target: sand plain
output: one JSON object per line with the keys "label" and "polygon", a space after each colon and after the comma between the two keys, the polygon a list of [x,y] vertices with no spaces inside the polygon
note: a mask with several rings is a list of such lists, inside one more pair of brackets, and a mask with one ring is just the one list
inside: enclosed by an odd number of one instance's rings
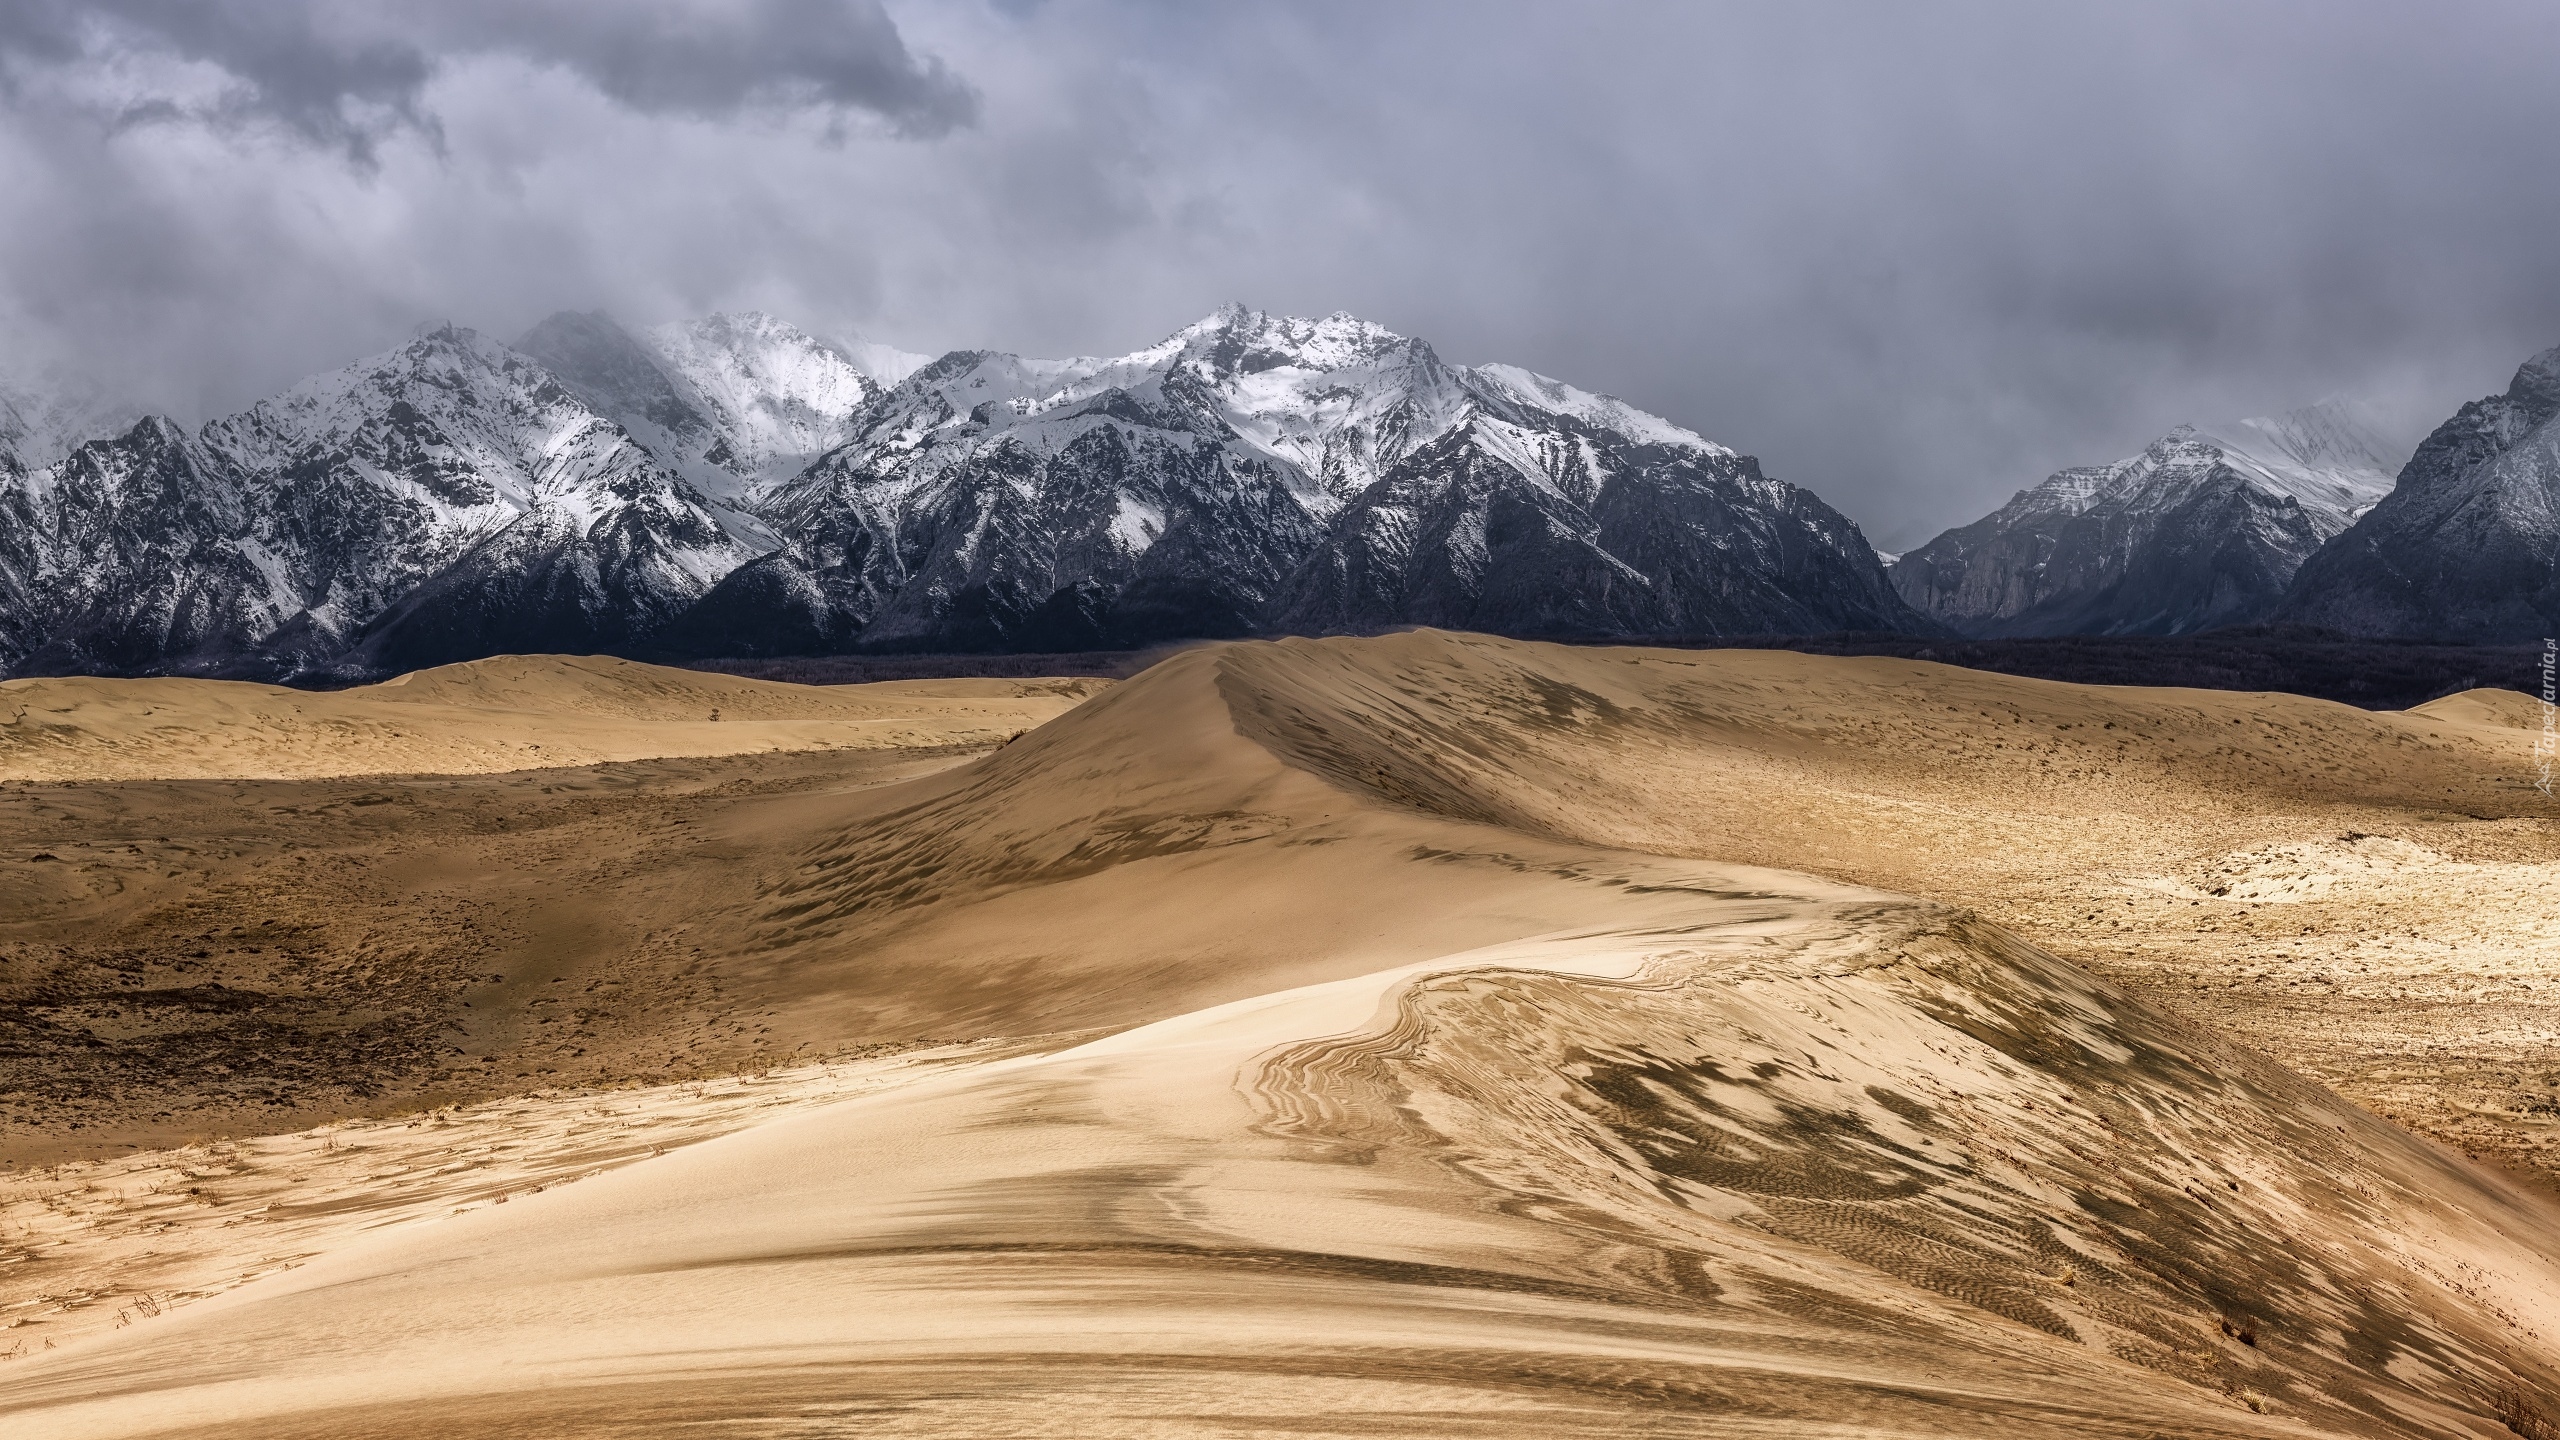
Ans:
{"label": "sand plain", "polygon": [[[465,779],[278,781],[189,797],[182,781],[11,785],[0,824],[122,857],[0,915],[14,988],[60,1044],[44,1069],[92,1056],[93,1090],[20,1103],[20,1161],[124,1153],[176,1125],[286,1125],[329,1073],[360,1074],[384,1107],[841,1047],[1059,1035],[499,1207],[316,1246],[303,1266],[16,1362],[0,1380],[0,1417],[31,1434],[690,1433],[705,1425],[760,1434],[2540,1434],[2552,1423],[2560,1223],[2545,1193],[2551,907],[2560,825],[2525,782],[2527,702],[2486,693],[2396,716],[2283,697],[2065,687],[1901,661],[1555,648],[1427,632],[1374,640],[1238,645],[1183,654],[994,751],[788,752]],[[345,1049],[322,1020],[398,967],[339,924],[371,906],[399,911],[420,974],[403,1013],[479,1053]],[[176,1065],[186,1045],[261,1042],[260,1094]],[[184,959],[238,1002],[139,1026]],[[139,834],[230,825],[220,866],[171,864]]]}

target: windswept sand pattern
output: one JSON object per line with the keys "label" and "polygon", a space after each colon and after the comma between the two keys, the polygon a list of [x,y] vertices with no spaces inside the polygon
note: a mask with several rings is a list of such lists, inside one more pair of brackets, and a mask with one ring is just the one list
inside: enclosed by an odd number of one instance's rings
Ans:
{"label": "windswept sand pattern", "polygon": [[2547,1412],[2554,1379],[2538,1334],[2560,1293],[2548,1210],[2298,1082],[2251,1067],[2034,952],[1920,908],[1818,888],[1770,897],[1762,875],[1698,873],[1733,897],[1694,900],[1685,926],[1551,936],[1231,1004],[1043,1057],[993,1063],[712,1141],[635,1167],[315,1259],[297,1270],[25,1365],[3,1413],[46,1434],[398,1435],[442,1421],[574,1435],[677,1433],[713,1421],[754,1433],[1493,1433],[1758,1434],[1835,1424],[1906,1435],[2462,1435]]}
{"label": "windswept sand pattern", "polygon": [[[1915,908],[1861,906],[1829,922],[1698,937],[1626,982],[1471,969],[1415,980],[1382,1031],[1297,1045],[1264,1062],[1252,1084],[1267,1130],[1344,1164],[1426,1155],[1479,1183],[1485,1203],[1580,1236],[1587,1282],[1934,1341],[1945,1333],[1877,1292],[1842,1273],[1843,1263],[2333,1434],[2456,1426],[2445,1397],[2466,1396],[2472,1410],[2548,1402],[2557,1373],[2531,1317],[2548,1313],[2550,1272],[2525,1259],[2550,1222],[2533,1201],[2474,1180],[2392,1127],[1980,925]],[[2507,1250],[2506,1287],[2465,1284],[2481,1244]]]}
{"label": "windswept sand pattern", "polygon": [[[1197,649],[1099,694],[999,749],[651,761],[470,780],[292,781],[293,836],[240,835],[202,881],[156,863],[158,838],[0,916],[1,955],[60,977],[177,965],[151,938],[244,895],[370,894],[429,875],[503,942],[483,979],[422,977],[410,1013],[463,1037],[436,1076],[496,1083],[577,1064],[700,1064],[689,1029],[768,1051],[1083,1031],[1102,1039],[970,1064],[423,1225],[315,1246],[295,1268],[9,1365],[0,1421],[12,1436],[853,1435],[2541,1436],[2560,1414],[2560,1212],[2544,1192],[2400,1127],[2455,1138],[2543,1184],[2532,1058],[2550,1053],[2531,883],[2560,863],[2560,827],[2525,783],[2515,705],[2490,694],[2392,716],[2276,696],[2096,690],[1882,660],[1567,649],[1432,633]],[[52,845],[164,813],[179,781],[10,788]],[[201,960],[242,994],[296,979],[253,926]],[[431,868],[346,787],[389,795],[440,837]],[[53,1145],[153,1132],[106,1107],[87,1129]],[[335,958],[315,915],[289,956]]]}
{"label": "windswept sand pattern", "polygon": [[125,1328],[303,1262],[384,1227],[425,1223],[522,1198],[785,1114],[1016,1053],[1025,1047],[990,1042],[616,1091],[540,1092],[474,1106],[448,1106],[395,1119],[351,1120],[292,1135],[214,1140],[178,1149],[14,1173],[0,1185],[0,1356],[36,1354],[95,1332]]}
{"label": "windswept sand pattern", "polygon": [[1414,637],[1353,649],[1308,641],[1225,652],[1221,682],[1242,730],[1331,781],[1420,812],[1478,815],[1511,830],[1612,847],[1811,871],[1961,906],[2239,1037],[2368,1106],[2560,1188],[2560,835],[2560,813],[2532,787],[2531,746],[2542,706],[2514,692],[2474,691],[2404,713],[2374,713],[2293,696],[2072,686],[1886,659],[1821,661],[1770,652],[1566,651],[1478,637]]}

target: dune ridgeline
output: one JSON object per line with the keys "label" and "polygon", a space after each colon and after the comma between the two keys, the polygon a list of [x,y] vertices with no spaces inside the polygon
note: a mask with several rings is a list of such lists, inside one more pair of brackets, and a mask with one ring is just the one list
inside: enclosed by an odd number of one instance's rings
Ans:
{"label": "dune ridgeline", "polygon": [[[2539,1116],[2477,1095],[2542,1096],[2560,830],[2527,779],[2529,701],[2484,691],[2397,715],[2279,696],[2072,687],[1893,660],[1554,647],[1422,632],[1189,650],[992,749],[633,749],[594,700],[582,769],[411,783],[318,768],[145,771],[121,695],[86,700],[124,768],[82,770],[70,738],[5,793],[12,873],[61,873],[0,911],[16,984],[90,1019],[79,1143],[129,1135],[171,1148],[116,1163],[163,1257],[194,1242],[180,1201],[249,1162],[169,1130],[250,1112],[235,1075],[191,1079],[167,1036],[224,1037],[260,1013],[259,1054],[322,1075],[367,1023],[442,1038],[367,1060],[373,1095],[468,1102],[568,1082],[633,1085],[658,1065],[954,1042],[835,1100],[712,1125],[699,1091],[664,1098],[695,1141],[539,1187],[502,1138],[430,1152],[371,1123],[340,1131],[375,1162],[272,1144],[319,1198],[298,1210],[290,1173],[225,1224],[297,1226],[292,1266],[202,1297],[104,1298],[129,1318],[0,1367],[0,1430],[25,1436],[547,1434],[2486,1436],[2560,1434],[2560,1234]],[[402,1173],[515,1177],[375,1214],[345,1178],[374,1163]],[[346,915],[431,888],[449,913],[362,952]],[[368,1020],[324,957],[352,952],[406,987]],[[135,999],[192,989],[242,996],[231,1020]],[[235,818],[271,795],[296,813],[290,841]],[[993,733],[1014,691],[955,693]],[[427,861],[375,816],[454,839]],[[261,896],[291,923],[214,925]],[[615,1126],[644,1126],[656,1091],[627,1090]],[[73,1238],[13,1268],[62,1276]],[[432,705],[523,705],[505,688]]]}

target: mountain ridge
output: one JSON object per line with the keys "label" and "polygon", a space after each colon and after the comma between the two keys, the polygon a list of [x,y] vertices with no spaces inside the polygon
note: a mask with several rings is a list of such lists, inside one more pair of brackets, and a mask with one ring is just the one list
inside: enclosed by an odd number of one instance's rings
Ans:
{"label": "mountain ridge", "polygon": [[[1075,649],[1172,639],[1438,623],[1560,636],[1930,628],[1900,602],[1853,523],[1737,452],[1617,400],[1512,366],[1452,366],[1426,343],[1344,313],[1309,320],[1229,306],[1137,352],[1055,361],[966,349],[931,359],[866,348],[894,377],[864,372],[852,348],[752,312],[631,331],[599,312],[554,314],[510,346],[447,324],[188,433],[164,420],[92,441],[50,467],[0,471],[0,591],[14,602],[0,634],[0,673],[87,670],[352,678],[514,649],[746,655],[913,649]],[[66,509],[65,476],[90,486]]]}
{"label": "mountain ridge", "polygon": [[[818,629],[860,629],[870,645],[967,648],[1032,643],[1070,649],[1168,639],[1175,614],[1210,636],[1452,623],[1546,635],[1924,627],[1890,592],[1854,526],[1805,492],[1765,478],[1751,459],[1618,401],[1514,368],[1451,366],[1425,343],[1342,313],[1312,321],[1230,306],[1152,346],[1115,359],[1032,362],[991,352],[954,352],[911,376],[869,411],[853,439],[774,492],[768,510],[792,542],[766,572],[739,581],[792,597]],[[1666,555],[1630,562],[1639,511],[1727,561],[1710,578]]]}

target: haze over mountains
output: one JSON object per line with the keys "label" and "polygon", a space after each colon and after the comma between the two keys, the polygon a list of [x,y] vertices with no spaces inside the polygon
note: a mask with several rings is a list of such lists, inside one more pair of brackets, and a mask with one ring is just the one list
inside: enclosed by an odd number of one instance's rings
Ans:
{"label": "haze over mountains", "polygon": [[2214,428],[2178,427],[2134,456],[2108,465],[2064,469],[1978,522],[1948,531],[1894,563],[1895,587],[1913,606],[1975,636],[2188,632],[2257,619],[2279,599],[2303,562],[2389,492],[2400,456],[2348,402],[2330,401],[2306,409]]}
{"label": "haze over mountains", "polygon": [[2283,618],[2370,634],[2534,641],[2560,634],[2560,346],[2527,360],[2504,393],[2469,403],[2419,445],[2392,493],[2356,526],[2307,563],[2280,611]]}
{"label": "haze over mountains", "polygon": [[2060,472],[1979,522],[1949,531],[1894,562],[1895,588],[1918,609],[1969,635],[2173,635],[2270,620],[2377,638],[2529,643],[2560,632],[2560,347],[2529,358],[2504,393],[2466,404],[2395,466],[2396,448],[2350,406],[2335,401],[2207,434],[2183,425],[2127,461]]}

